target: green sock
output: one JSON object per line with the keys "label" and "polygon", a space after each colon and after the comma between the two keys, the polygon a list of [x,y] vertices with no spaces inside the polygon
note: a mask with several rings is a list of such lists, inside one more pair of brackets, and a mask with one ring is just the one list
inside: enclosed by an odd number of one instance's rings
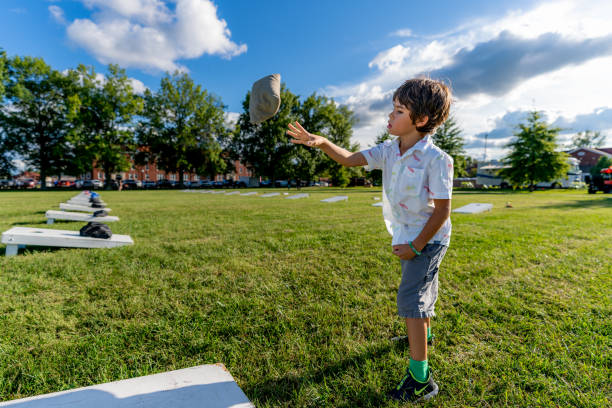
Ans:
{"label": "green sock", "polygon": [[421,361],[417,361],[410,358],[409,369],[416,380],[420,382],[424,382],[427,380],[428,368],[428,360]]}
{"label": "green sock", "polygon": [[432,339],[431,328],[429,327],[427,327],[427,341],[430,341]]}

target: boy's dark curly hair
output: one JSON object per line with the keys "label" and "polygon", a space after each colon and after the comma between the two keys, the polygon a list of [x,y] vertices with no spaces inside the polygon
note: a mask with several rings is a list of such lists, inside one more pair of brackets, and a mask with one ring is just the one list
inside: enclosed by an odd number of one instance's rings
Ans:
{"label": "boy's dark curly hair", "polygon": [[428,120],[425,125],[415,128],[420,132],[427,134],[431,133],[441,124],[446,120],[449,114],[452,97],[451,89],[443,82],[427,78],[416,78],[405,81],[394,93],[393,98],[410,110],[410,116],[413,123],[427,116]]}

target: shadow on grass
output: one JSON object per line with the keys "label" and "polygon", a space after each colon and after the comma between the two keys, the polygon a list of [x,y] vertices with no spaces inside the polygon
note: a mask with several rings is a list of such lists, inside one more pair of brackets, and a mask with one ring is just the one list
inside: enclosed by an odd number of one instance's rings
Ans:
{"label": "shadow on grass", "polygon": [[43,221],[29,222],[15,222],[11,224],[12,226],[31,225],[46,224],[46,222],[44,219]]}
{"label": "shadow on grass", "polygon": [[[306,372],[301,375],[290,375],[280,378],[267,381],[251,386],[243,387],[244,391],[251,399],[255,399],[262,405],[267,403],[273,405],[280,403],[284,405],[292,400],[302,387],[312,384],[323,384],[326,379],[341,375],[347,368],[363,365],[366,361],[379,359],[394,350],[402,351],[408,348],[408,342],[394,342],[390,341],[386,344],[370,347],[363,352],[355,354],[337,362],[328,365],[321,369]],[[350,401],[337,407],[371,406],[381,406],[388,402],[386,391],[382,393],[370,388],[362,387],[358,393],[351,391]]]}
{"label": "shadow on grass", "polygon": [[[61,247],[56,247],[34,246],[28,246],[23,249],[20,245],[17,256],[28,253],[32,253],[32,254],[40,252],[44,253],[45,252],[53,253],[67,248]],[[6,247],[2,247],[0,250],[0,257],[4,257],[6,254]],[[77,249],[79,248],[74,248]]]}
{"label": "shadow on grass", "polygon": [[598,208],[612,208],[612,197],[602,197],[602,199],[584,200],[579,200],[570,202],[566,202],[550,205],[546,205],[535,207],[542,209],[575,209]]}

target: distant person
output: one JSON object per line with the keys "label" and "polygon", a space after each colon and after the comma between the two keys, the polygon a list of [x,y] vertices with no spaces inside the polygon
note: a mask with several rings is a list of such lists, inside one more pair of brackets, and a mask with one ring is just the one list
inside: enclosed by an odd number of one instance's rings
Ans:
{"label": "distant person", "polygon": [[334,144],[324,137],[311,134],[297,122],[290,124],[287,133],[293,137],[292,143],[319,148],[335,161],[347,167],[368,166],[369,170],[383,169],[383,215],[388,230],[392,236],[392,253],[400,259],[402,276],[397,295],[398,315],[405,319],[410,347],[410,357],[409,366],[400,382],[390,393],[390,397],[403,401],[427,400],[438,394],[438,385],[434,382],[427,358],[427,344],[432,342],[430,318],[435,316],[434,308],[438,295],[438,269],[450,243],[451,227],[450,215],[453,178],[453,159],[434,144],[430,135],[448,118],[451,102],[451,91],[444,83],[434,80],[421,78],[405,81],[393,94],[393,111],[389,114],[388,133],[397,137],[360,152],[350,152]]}
{"label": "distant person", "polygon": [[122,189],[122,178],[120,174],[117,174],[116,176],[116,180],[118,187],[118,191],[121,191]]}

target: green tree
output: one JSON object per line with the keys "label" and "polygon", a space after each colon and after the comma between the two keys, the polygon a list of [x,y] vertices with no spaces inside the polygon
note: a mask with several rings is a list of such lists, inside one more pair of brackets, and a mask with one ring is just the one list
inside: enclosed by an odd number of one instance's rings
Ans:
{"label": "green tree", "polygon": [[[373,184],[378,186],[382,185],[382,169],[375,169],[370,172],[370,177]],[[375,141],[375,146],[386,141],[392,139],[392,138],[387,129],[384,129],[377,137]]]}
{"label": "green tree", "polygon": [[286,133],[289,123],[299,119],[299,101],[297,96],[293,94],[282,83],[281,88],[281,104],[279,110],[273,117],[262,123],[255,125],[250,122],[249,109],[250,91],[243,102],[243,110],[237,122],[235,130],[231,136],[225,143],[232,158],[240,161],[253,170],[256,175],[267,177],[272,181],[289,176],[292,172],[294,147],[289,141],[290,137]]}
{"label": "green tree", "polygon": [[7,72],[8,66],[8,60],[5,51],[0,48],[0,106],[2,103],[2,99],[4,94],[5,86],[5,82],[7,78],[8,74]]}
{"label": "green tree", "polygon": [[513,186],[520,187],[526,185],[532,190],[538,182],[545,182],[564,177],[569,167],[567,161],[568,155],[558,151],[557,137],[560,129],[552,127],[542,119],[542,114],[537,111],[531,111],[527,119],[527,123],[518,125],[520,131],[514,135],[515,139],[506,146],[511,149],[510,154],[501,161],[510,167],[500,170],[500,176],[510,181]]}
{"label": "green tree", "polygon": [[220,99],[202,89],[200,85],[196,85],[188,74],[176,72],[161,79],[160,90],[155,93],[146,90],[144,98],[144,109],[139,126],[139,143],[147,147],[139,156],[139,162],[146,161],[155,162],[158,167],[168,172],[179,174],[179,184],[183,185],[183,173],[188,172],[211,175],[224,171],[225,165],[218,139],[222,139],[227,131],[224,122],[224,106]]}
{"label": "green tree", "polygon": [[134,94],[131,83],[126,74],[125,70],[116,65],[110,64],[106,75],[102,79],[97,75],[93,67],[79,66],[76,71],[80,77],[82,84],[80,95],[81,106],[78,117],[79,131],[79,137],[74,140],[74,144],[78,148],[79,154],[77,158],[81,167],[85,167],[90,170],[94,162],[104,170],[106,188],[110,187],[112,173],[128,170],[130,166],[130,157],[135,149],[134,130],[135,126],[134,117],[141,112],[143,103],[142,98]]}
{"label": "green tree", "polygon": [[609,167],[612,166],[612,159],[608,158],[609,157],[601,156],[595,166],[593,166],[590,170],[590,172],[591,176],[595,177],[600,175],[601,170]]}
{"label": "green tree", "polygon": [[10,178],[15,170],[16,170],[12,160],[12,151],[6,147],[5,140],[0,138],[0,178],[5,179]]}
{"label": "green tree", "polygon": [[72,173],[74,169],[71,159],[74,155],[73,146],[70,142],[70,136],[74,131],[73,120],[79,107],[78,90],[78,78],[71,72],[64,74],[54,70],[41,59],[28,57],[21,58],[17,56],[9,60],[5,102],[0,111],[0,126],[5,134],[4,146],[23,157],[27,165],[39,170],[42,183],[41,188],[46,189],[45,178],[51,174]]}
{"label": "green tree", "polygon": [[580,147],[595,148],[602,147],[606,139],[605,135],[598,131],[585,130],[574,135],[570,144],[568,148],[582,148]]}
{"label": "green tree", "polygon": [[454,161],[454,177],[464,177],[468,174],[466,168],[467,162],[464,149],[465,142],[462,136],[462,131],[456,122],[454,117],[450,116],[443,124],[438,127],[432,137],[434,144],[452,157]]}

